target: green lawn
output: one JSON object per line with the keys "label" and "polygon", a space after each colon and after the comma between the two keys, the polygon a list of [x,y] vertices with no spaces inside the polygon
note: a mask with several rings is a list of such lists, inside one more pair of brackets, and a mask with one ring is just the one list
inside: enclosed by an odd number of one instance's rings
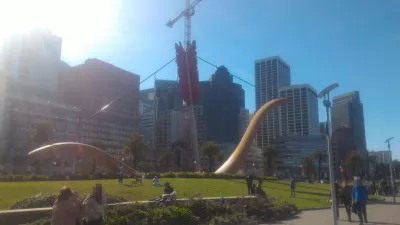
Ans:
{"label": "green lawn", "polygon": [[[61,187],[65,185],[77,191],[81,194],[90,192],[93,184],[98,183],[102,183],[106,192],[112,195],[123,196],[131,200],[146,200],[158,196],[163,192],[162,187],[155,187],[151,186],[151,180],[144,180],[144,186],[132,187],[129,186],[129,180],[125,180],[123,185],[117,184],[116,180],[88,180],[86,181],[56,181],[34,182],[0,182],[0,209],[6,209],[17,200],[20,200],[26,197],[32,196],[40,192],[47,193],[56,193]],[[179,198],[187,197],[197,192],[201,193],[204,197],[235,196],[247,195],[247,189],[244,180],[203,179],[170,178],[172,179],[161,179],[161,183],[169,181],[178,194]],[[323,207],[327,206],[328,192],[328,184],[319,184],[297,183],[296,198],[294,199],[289,198],[290,194],[289,189],[288,182],[284,181],[265,181],[263,187],[268,196],[272,196],[279,202],[285,201],[296,204],[301,209],[308,208]]]}

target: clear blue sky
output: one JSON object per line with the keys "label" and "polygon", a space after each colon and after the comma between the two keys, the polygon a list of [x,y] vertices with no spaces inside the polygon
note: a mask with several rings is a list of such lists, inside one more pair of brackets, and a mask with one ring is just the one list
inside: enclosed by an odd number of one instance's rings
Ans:
{"label": "clear blue sky", "polygon": [[[234,74],[254,84],[254,60],[279,54],[291,67],[292,84],[309,83],[318,90],[333,82],[338,82],[340,86],[333,94],[339,94],[354,90],[360,91],[364,109],[368,150],[383,150],[387,148],[383,142],[387,137],[395,136],[392,146],[395,158],[400,158],[400,123],[398,118],[400,114],[399,98],[400,94],[400,1],[396,0],[375,1],[355,0],[337,0],[333,1],[309,0],[205,0],[198,5],[193,21],[192,37],[198,42],[198,56],[218,65],[224,65]],[[172,29],[164,25],[167,20],[177,15],[184,7],[184,0],[126,0],[119,2],[114,11],[112,28],[104,38],[91,44],[84,50],[82,55],[72,57],[64,54],[64,59],[72,65],[82,63],[84,59],[94,57],[104,60],[129,71],[139,74],[143,79],[175,56],[174,43],[183,40],[183,21],[178,22]],[[176,64],[171,64],[157,75],[157,79],[177,79]],[[242,83],[246,93],[246,107],[251,110],[255,109],[254,87]],[[204,80],[214,72],[214,68],[199,61],[200,79]],[[153,86],[153,79],[142,84],[141,90]],[[326,120],[321,106],[320,107],[320,121]]]}

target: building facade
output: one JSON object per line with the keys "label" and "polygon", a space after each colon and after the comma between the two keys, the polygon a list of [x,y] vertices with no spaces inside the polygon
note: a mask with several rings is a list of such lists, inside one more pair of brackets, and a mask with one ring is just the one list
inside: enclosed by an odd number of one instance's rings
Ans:
{"label": "building facade", "polygon": [[[244,91],[242,86],[233,82],[233,78],[226,67],[220,66],[210,78],[209,80],[200,82],[200,96],[195,106],[197,113],[202,115],[202,118],[196,115],[198,130],[204,130],[204,141],[214,141],[218,143],[227,143],[238,144],[240,140],[244,125],[243,123],[242,116],[245,112],[244,95]],[[204,120],[204,125],[199,122]],[[203,143],[199,140],[199,146]]]}
{"label": "building facade", "polygon": [[26,33],[11,36],[5,40],[0,53],[0,68],[7,72],[8,75],[15,79],[21,79],[28,83],[34,84],[38,88],[46,90],[53,93],[58,89],[57,80],[58,82],[57,74],[60,66],[61,50],[62,41],[61,38],[54,35],[49,30],[32,30]]}
{"label": "building facade", "polygon": [[249,110],[244,108],[241,108],[240,111],[239,125],[239,129],[240,139],[242,138],[248,127],[250,121]]}
{"label": "building facade", "polygon": [[[256,97],[255,95],[256,103],[256,110],[260,109],[264,104],[270,101],[279,97],[279,88],[290,86],[291,82],[290,77],[290,67],[284,60],[277,56],[261,59],[255,61],[255,79]],[[273,109],[266,117],[262,122],[260,127],[257,132],[257,144],[259,148],[263,149],[268,146],[271,141],[275,138],[280,135],[280,127],[279,120],[280,116],[279,109]]]}
{"label": "building facade", "polygon": [[[81,142],[90,144],[98,141],[102,142],[104,150],[112,154],[117,155],[121,150],[125,141],[129,135],[138,130],[139,120],[139,85],[140,79],[138,75],[129,72],[97,59],[87,59],[84,64],[79,65],[66,69],[59,75],[58,98],[61,101],[81,109],[81,112],[79,116],[81,125]],[[118,98],[118,101],[113,102],[112,106],[108,108],[108,104]],[[91,116],[97,112],[96,117]]]}
{"label": "building facade", "polygon": [[365,128],[364,120],[363,105],[360,99],[360,95],[358,91],[354,91],[341,95],[333,97],[332,114],[332,131],[342,127],[347,127],[352,128],[354,139],[355,148],[360,151],[365,152],[367,149],[366,145]]}
{"label": "building facade", "polygon": [[[276,149],[278,153],[275,159],[275,166],[276,170],[280,172],[284,176],[303,176],[305,172],[302,164],[304,159],[308,157],[312,157],[316,151],[326,151],[327,144],[325,139],[319,135],[293,135],[289,136],[281,136],[277,138],[271,142]],[[328,177],[328,166],[326,161],[324,161],[321,166],[321,172],[320,170],[321,177]],[[316,176],[317,171],[315,171]]]}
{"label": "building facade", "polygon": [[288,103],[280,106],[280,121],[281,129],[280,131],[282,136],[293,135],[316,135],[320,133],[319,121],[318,114],[318,104],[317,93],[315,89],[311,85],[305,84],[298,85],[294,85],[285,87],[279,89],[279,97],[288,99]]}
{"label": "building facade", "polygon": [[5,107],[1,129],[2,141],[0,152],[9,158],[12,169],[10,172],[23,174],[29,172],[31,162],[28,156],[28,152],[40,147],[29,138],[32,133],[36,130],[38,125],[43,125],[47,127],[48,131],[48,144],[59,142],[76,142],[80,140],[80,126],[78,118],[80,111],[77,107],[68,106],[41,95],[46,93],[42,89],[38,89],[37,86],[30,83],[26,83],[18,79],[14,79],[8,76],[7,89],[5,100]]}
{"label": "building facade", "polygon": [[389,164],[390,162],[390,152],[388,151],[369,151],[369,155],[371,156],[375,156],[377,160],[376,163],[380,163]]}
{"label": "building facade", "polygon": [[185,113],[183,104],[183,100],[180,94],[179,89],[179,85],[177,81],[165,80],[156,80],[155,85],[155,102],[156,100],[155,109],[155,146],[154,150],[159,150],[163,148],[171,147],[174,142],[181,141],[185,141],[184,125],[185,119]]}

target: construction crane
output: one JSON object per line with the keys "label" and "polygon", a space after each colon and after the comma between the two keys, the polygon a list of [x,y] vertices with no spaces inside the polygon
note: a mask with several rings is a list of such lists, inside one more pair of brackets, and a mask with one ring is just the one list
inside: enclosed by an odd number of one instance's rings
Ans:
{"label": "construction crane", "polygon": [[166,25],[171,28],[172,28],[175,23],[180,19],[183,17],[185,17],[185,27],[184,31],[185,35],[184,41],[186,49],[187,50],[189,43],[190,45],[191,37],[191,18],[195,13],[195,9],[194,11],[195,6],[199,4],[202,0],[196,0],[191,3],[190,4],[190,0],[185,0],[186,2],[186,9],[181,12],[178,16],[171,20],[171,19],[168,21]]}

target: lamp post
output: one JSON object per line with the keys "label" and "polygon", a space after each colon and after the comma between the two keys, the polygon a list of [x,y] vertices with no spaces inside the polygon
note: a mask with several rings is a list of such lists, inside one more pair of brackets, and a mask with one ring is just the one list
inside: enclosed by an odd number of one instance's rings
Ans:
{"label": "lamp post", "polygon": [[335,190],[334,176],[333,159],[332,160],[331,138],[329,129],[330,115],[330,109],[331,105],[329,93],[334,89],[340,86],[336,83],[330,85],[321,91],[318,95],[319,98],[323,98],[324,99],[323,103],[326,109],[326,132],[327,146],[328,152],[329,172],[331,191],[332,201],[333,221],[333,225],[337,225],[337,221],[338,217],[337,212],[337,202]]}
{"label": "lamp post", "polygon": [[388,144],[389,156],[389,167],[391,180],[392,192],[393,198],[393,202],[396,203],[396,195],[395,191],[393,175],[392,166],[392,156],[390,142],[394,137],[390,137],[392,138],[389,138],[384,142]]}

